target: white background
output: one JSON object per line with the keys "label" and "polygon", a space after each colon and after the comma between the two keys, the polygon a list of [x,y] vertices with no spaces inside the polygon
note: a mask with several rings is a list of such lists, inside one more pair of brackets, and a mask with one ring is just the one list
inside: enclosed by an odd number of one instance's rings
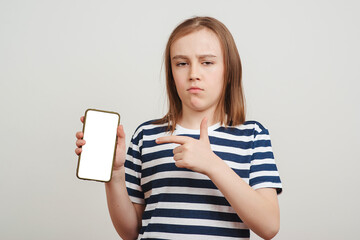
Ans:
{"label": "white background", "polygon": [[275,239],[356,239],[359,208],[360,127],[359,88],[360,22],[358,1],[309,1],[269,0],[247,1],[159,1],[31,0],[0,0],[0,239],[119,239],[109,217],[103,183],[83,181],[76,178],[75,132],[82,130],[80,118],[88,107],[119,112],[127,133],[127,142],[137,126],[147,120],[161,117],[166,111],[165,85],[161,67],[163,53],[167,39],[174,27],[185,19],[197,15],[207,15],[217,18],[227,26],[235,38],[243,64],[243,78],[247,103],[248,120],[257,120],[270,130],[274,152],[284,189],[279,198],[281,210],[281,230]]}

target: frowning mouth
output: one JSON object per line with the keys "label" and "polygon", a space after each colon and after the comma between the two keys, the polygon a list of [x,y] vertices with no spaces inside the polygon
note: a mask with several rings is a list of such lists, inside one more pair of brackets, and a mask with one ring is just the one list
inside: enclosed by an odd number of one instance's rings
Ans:
{"label": "frowning mouth", "polygon": [[193,93],[198,93],[203,91],[203,89],[196,87],[191,87],[187,89],[188,92]]}

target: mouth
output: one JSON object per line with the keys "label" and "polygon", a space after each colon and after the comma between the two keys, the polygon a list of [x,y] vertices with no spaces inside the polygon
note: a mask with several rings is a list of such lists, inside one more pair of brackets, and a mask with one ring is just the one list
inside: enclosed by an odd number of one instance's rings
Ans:
{"label": "mouth", "polygon": [[187,89],[188,92],[193,93],[198,93],[203,91],[205,90],[197,87],[191,87]]}

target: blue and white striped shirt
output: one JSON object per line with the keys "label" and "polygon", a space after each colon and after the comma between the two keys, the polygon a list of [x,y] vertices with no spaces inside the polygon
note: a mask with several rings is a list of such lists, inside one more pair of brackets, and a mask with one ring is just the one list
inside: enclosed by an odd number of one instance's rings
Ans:
{"label": "blue and white striped shirt", "polygon": [[[179,145],[174,143],[158,144],[154,141],[159,137],[170,135],[166,130],[167,124],[158,125],[148,121],[139,126],[132,137],[125,164],[126,170],[126,182],[128,193],[132,202],[146,205],[142,219],[142,226],[138,239],[249,239],[250,233],[249,229],[241,220],[222,194],[206,175],[182,168],[175,167],[172,150]],[[208,134],[212,150],[224,161],[246,182],[254,189],[265,188],[275,188],[279,194],[282,190],[282,186],[275,162],[268,130],[257,121],[247,121],[243,124],[226,128],[218,123],[208,128]],[[177,125],[174,135],[188,136],[199,139],[200,130],[190,130]]]}

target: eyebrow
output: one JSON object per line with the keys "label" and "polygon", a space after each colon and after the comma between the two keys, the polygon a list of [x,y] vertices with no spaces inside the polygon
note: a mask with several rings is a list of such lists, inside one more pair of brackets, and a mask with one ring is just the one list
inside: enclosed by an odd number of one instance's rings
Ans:
{"label": "eyebrow", "polygon": [[[216,58],[217,56],[210,54],[204,54],[202,55],[196,55],[196,57],[201,58]],[[187,59],[189,58],[185,55],[175,55],[172,59],[172,60],[179,59]]]}

